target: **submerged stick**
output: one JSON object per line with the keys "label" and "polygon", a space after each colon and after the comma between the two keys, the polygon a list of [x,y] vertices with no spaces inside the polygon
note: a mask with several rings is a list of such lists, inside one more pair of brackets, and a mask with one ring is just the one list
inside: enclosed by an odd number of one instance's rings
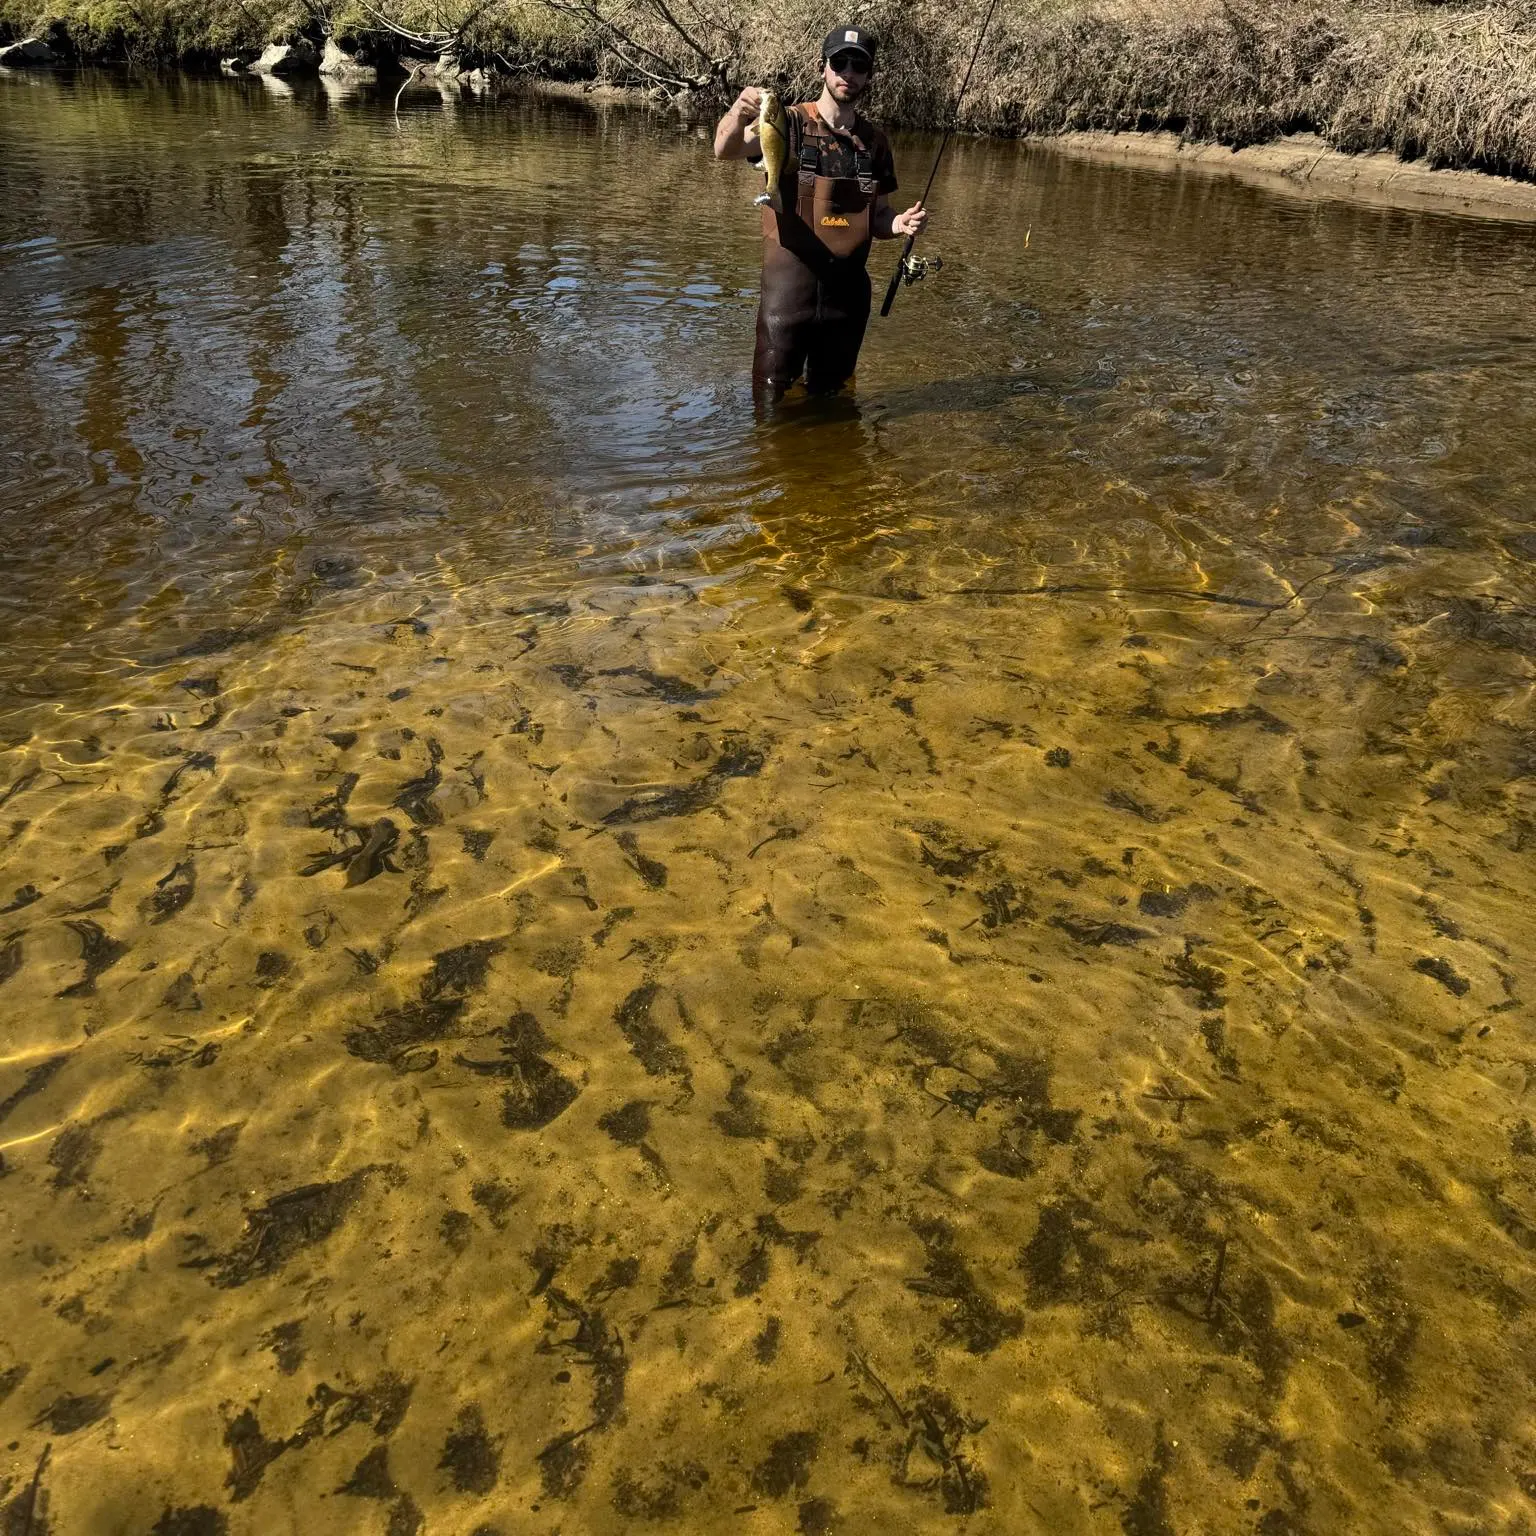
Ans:
{"label": "submerged stick", "polygon": [[1212,1320],[1218,1300],[1223,1277],[1229,1241],[1228,1237],[1222,1237],[1219,1241],[1215,1268],[1212,1280],[1207,1296],[1204,1311],[1204,1317],[1207,1322]]}
{"label": "submerged stick", "polygon": [[33,1536],[39,1496],[41,1489],[41,1480],[51,1456],[51,1442],[45,1444],[37,1464],[26,1495],[25,1512],[24,1519],[20,1529],[20,1536]]}
{"label": "submerged stick", "polygon": [[600,1427],[597,1420],[579,1429],[561,1434],[536,1453],[535,1460],[541,1462],[557,1454],[564,1449]]}
{"label": "submerged stick", "polygon": [[1278,604],[1271,604],[1258,599],[1192,589],[1152,587],[1095,586],[1088,584],[1051,584],[1032,587],[975,587],[954,589],[941,595],[955,597],[1070,595],[1143,596],[1177,597],[1223,605],[1264,611],[1266,615],[1290,604],[1291,597]]}
{"label": "submerged stick", "polygon": [[877,1389],[896,1413],[901,1424],[906,1427],[911,1417],[873,1369],[866,1356],[856,1349],[850,1349],[850,1357],[864,1375]]}

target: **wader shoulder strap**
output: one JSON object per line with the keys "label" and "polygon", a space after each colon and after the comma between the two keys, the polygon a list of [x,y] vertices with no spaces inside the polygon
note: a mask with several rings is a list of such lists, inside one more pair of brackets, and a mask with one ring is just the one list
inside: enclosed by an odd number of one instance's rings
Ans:
{"label": "wader shoulder strap", "polygon": [[812,193],[819,168],[819,139],[807,132],[808,122],[798,109],[792,116],[790,139],[791,152],[797,160],[799,185],[802,195]]}
{"label": "wader shoulder strap", "polygon": [[859,133],[860,120],[856,119],[853,131],[850,136],[855,148],[855,173],[860,185],[861,193],[872,200],[878,195],[878,180],[875,172],[873,156],[867,145],[866,138]]}
{"label": "wader shoulder strap", "polygon": [[811,195],[820,170],[820,146],[826,139],[835,142],[844,137],[851,141],[855,152],[855,175],[862,195],[872,202],[878,194],[878,184],[873,157],[863,137],[855,130],[846,136],[835,133],[822,124],[811,108],[796,108],[788,117],[790,156],[797,162],[799,187],[802,194]]}

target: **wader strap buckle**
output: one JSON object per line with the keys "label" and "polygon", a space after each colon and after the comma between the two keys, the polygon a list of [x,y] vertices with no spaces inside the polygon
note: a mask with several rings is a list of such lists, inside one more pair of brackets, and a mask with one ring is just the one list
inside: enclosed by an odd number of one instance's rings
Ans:
{"label": "wader strap buckle", "polygon": [[809,137],[804,137],[801,142],[798,159],[799,167],[799,182],[802,192],[812,193],[819,170],[819,147],[816,141]]}
{"label": "wader strap buckle", "polygon": [[861,193],[868,198],[876,197],[878,188],[872,155],[861,148],[856,152],[855,170]]}

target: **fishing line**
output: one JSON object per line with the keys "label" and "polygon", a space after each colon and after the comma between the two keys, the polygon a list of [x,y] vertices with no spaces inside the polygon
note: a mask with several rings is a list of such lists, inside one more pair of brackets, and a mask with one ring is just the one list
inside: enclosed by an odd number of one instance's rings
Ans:
{"label": "fishing line", "polygon": [[[991,0],[979,32],[974,49],[957,98],[952,116],[936,156],[920,202],[926,208],[928,198],[949,143],[958,126],[960,111],[987,32],[999,0]],[[911,258],[917,237],[914,233],[907,237],[898,263],[885,296],[880,312],[881,317],[889,316],[899,287],[913,269]]]}

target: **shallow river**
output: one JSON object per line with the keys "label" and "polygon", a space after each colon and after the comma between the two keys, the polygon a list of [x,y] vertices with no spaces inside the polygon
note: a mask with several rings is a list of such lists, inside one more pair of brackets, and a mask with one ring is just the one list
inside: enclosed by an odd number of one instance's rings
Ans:
{"label": "shallow river", "polygon": [[[852,400],[755,415],[747,383],[757,261],[751,172],[711,161],[702,128],[582,103],[347,99],[240,83],[0,80],[0,1294],[0,1497],[6,1532],[197,1536],[316,1531],[448,1536],[631,1532],[1512,1533],[1536,1529],[1536,1046],[1530,1022],[1536,817],[1536,277],[1528,228],[1288,199],[1232,182],[1094,166],[1008,145],[960,145],[933,198],[943,268],[874,327]],[[906,188],[920,185],[931,143],[897,141]]]}

